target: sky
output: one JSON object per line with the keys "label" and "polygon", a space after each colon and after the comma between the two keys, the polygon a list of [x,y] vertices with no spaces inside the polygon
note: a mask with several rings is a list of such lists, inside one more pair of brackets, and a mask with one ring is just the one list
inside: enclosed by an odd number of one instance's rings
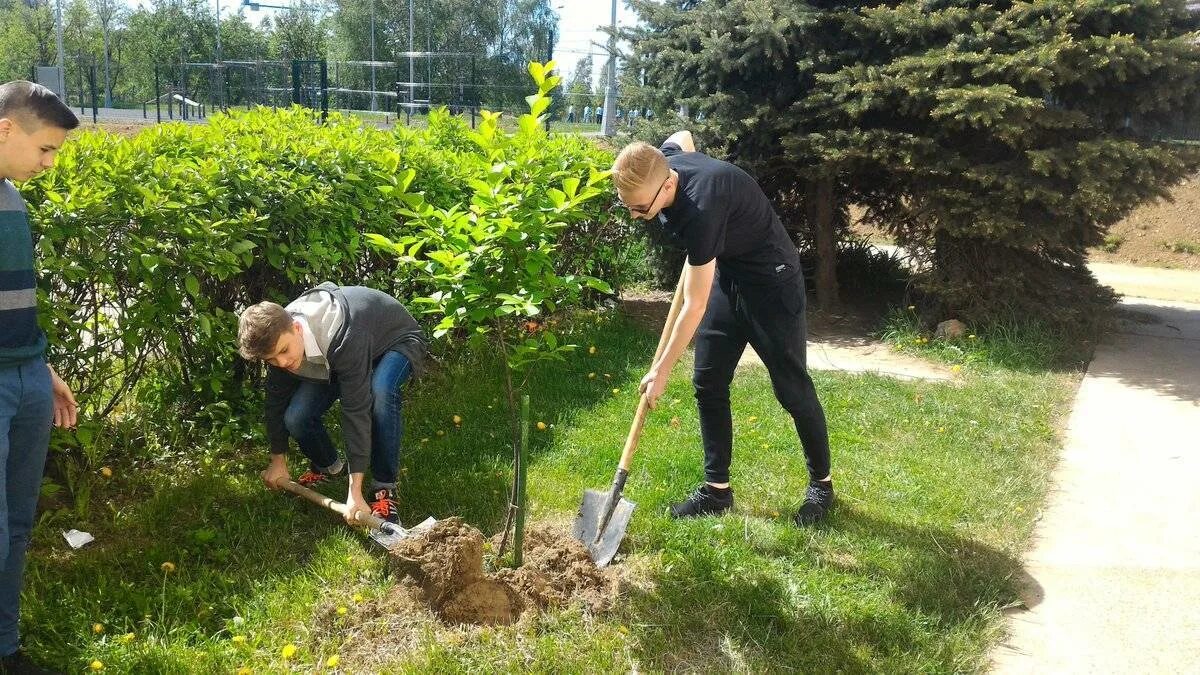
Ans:
{"label": "sky", "polygon": [[[576,61],[586,57],[590,51],[593,55],[595,72],[593,76],[598,78],[607,56],[605,50],[590,43],[606,44],[607,36],[597,28],[611,24],[611,1],[597,0],[550,0],[560,17],[559,32],[555,46],[555,59],[564,78],[569,78],[574,72]],[[617,1],[617,17],[618,27],[636,24],[636,14],[627,7],[622,0]]]}

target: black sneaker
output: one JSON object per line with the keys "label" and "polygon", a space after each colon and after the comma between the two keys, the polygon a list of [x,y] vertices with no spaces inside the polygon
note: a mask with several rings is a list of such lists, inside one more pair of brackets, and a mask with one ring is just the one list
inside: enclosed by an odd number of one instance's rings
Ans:
{"label": "black sneaker", "polygon": [[835,499],[831,481],[811,481],[806,491],[805,500],[794,517],[794,522],[799,526],[804,527],[813,525],[825,519],[828,512],[833,506]]}
{"label": "black sneaker", "polygon": [[374,492],[370,504],[372,514],[384,520],[393,524],[399,524],[394,490],[386,488],[380,488]]}
{"label": "black sneaker", "polygon": [[63,675],[62,671],[52,670],[39,666],[32,661],[22,652],[19,650],[10,655],[0,658],[0,674],[11,675]]}
{"label": "black sneaker", "polygon": [[733,508],[733,489],[721,490],[725,496],[718,496],[715,489],[706,484],[701,484],[685,501],[670,505],[670,515],[677,519],[721,514]]}

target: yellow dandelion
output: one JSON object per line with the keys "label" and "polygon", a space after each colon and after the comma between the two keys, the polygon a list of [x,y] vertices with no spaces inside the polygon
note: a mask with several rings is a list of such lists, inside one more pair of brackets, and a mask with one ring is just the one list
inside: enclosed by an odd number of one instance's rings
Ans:
{"label": "yellow dandelion", "polygon": [[547,424],[543,421],[539,421],[536,425],[538,430],[543,430],[543,431],[547,429]]}
{"label": "yellow dandelion", "polygon": [[235,644],[241,645],[246,643],[248,637],[240,634],[232,636],[231,641]]}
{"label": "yellow dandelion", "polygon": [[748,419],[748,421],[752,423],[757,421],[758,420],[757,416],[750,416]]}
{"label": "yellow dandelion", "polygon": [[772,511],[771,513],[771,517],[773,518],[777,518],[780,516],[780,512],[776,511]]}
{"label": "yellow dandelion", "polygon": [[348,612],[348,611],[347,607],[343,606],[339,606],[336,611],[339,616],[345,616]]}
{"label": "yellow dandelion", "polygon": [[597,353],[597,349],[594,345],[589,347],[588,352],[593,355]]}
{"label": "yellow dandelion", "polygon": [[328,658],[326,662],[326,666],[330,668],[336,668],[340,663],[340,657],[337,655],[333,655]]}
{"label": "yellow dandelion", "polygon": [[615,388],[611,390],[614,395],[619,394],[620,394],[620,390],[619,388]]}
{"label": "yellow dandelion", "polygon": [[360,603],[364,601],[364,596],[360,593],[355,593],[352,597],[353,601],[356,603]]}
{"label": "yellow dandelion", "polygon": [[969,340],[973,340],[977,339],[977,336],[974,334],[969,334],[968,337]]}
{"label": "yellow dandelion", "polygon": [[121,636],[120,641],[125,644],[128,644],[132,642],[136,639],[136,633],[130,632]]}
{"label": "yellow dandelion", "polygon": [[99,660],[94,660],[90,663],[90,667],[92,671],[100,671],[104,669],[104,664]]}
{"label": "yellow dandelion", "polygon": [[938,433],[945,433],[946,430],[945,427],[939,427],[937,430]]}
{"label": "yellow dandelion", "polygon": [[587,374],[588,379],[593,379],[596,377],[596,373],[595,372],[591,372]]}
{"label": "yellow dandelion", "polygon": [[445,435],[445,431],[441,430],[437,430],[436,435],[440,437]]}
{"label": "yellow dandelion", "polygon": [[293,657],[296,653],[297,649],[294,644],[287,644],[282,648],[281,653],[282,658],[289,659]]}
{"label": "yellow dandelion", "polygon": [[462,423],[463,419],[461,416],[456,414],[457,415],[454,415],[452,419],[454,424],[458,425]]}
{"label": "yellow dandelion", "polygon": [[629,633],[629,629],[624,625],[620,625],[619,627],[618,625],[618,630],[623,634],[627,634]]}
{"label": "yellow dandelion", "polygon": [[113,470],[109,467],[105,466],[100,469],[100,474],[106,478],[111,478],[113,474]]}
{"label": "yellow dandelion", "polygon": [[105,626],[100,623],[94,623],[92,626],[92,632],[95,634],[101,634],[105,632]]}
{"label": "yellow dandelion", "polygon": [[252,675],[253,671],[249,667],[243,666],[236,671],[236,675]]}
{"label": "yellow dandelion", "polygon": [[166,573],[171,573],[175,571],[176,567],[174,563],[169,561],[161,563],[161,569]]}
{"label": "yellow dandelion", "polygon": [[951,372],[956,374],[962,371],[962,366],[958,364],[955,364],[950,367]]}

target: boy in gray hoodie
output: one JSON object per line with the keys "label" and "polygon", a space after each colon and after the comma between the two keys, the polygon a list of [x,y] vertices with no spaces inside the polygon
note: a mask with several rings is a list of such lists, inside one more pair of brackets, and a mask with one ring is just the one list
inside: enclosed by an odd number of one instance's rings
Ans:
{"label": "boy in gray hoodie", "polygon": [[[245,359],[267,362],[265,422],[272,457],[262,477],[268,487],[274,489],[290,479],[285,457],[291,437],[310,461],[310,468],[296,480],[305,487],[321,483],[349,468],[346,521],[354,525],[359,512],[369,512],[393,523],[397,521],[395,490],[403,431],[402,385],[422,368],[428,347],[421,328],[400,302],[384,292],[360,286],[340,286],[327,282],[311,289],[285,307],[272,302],[261,302],[246,309],[239,318],[239,351]],[[347,461],[341,461],[321,417],[340,397],[342,404],[342,425]],[[373,475],[369,502],[364,495],[363,481],[368,465]]]}

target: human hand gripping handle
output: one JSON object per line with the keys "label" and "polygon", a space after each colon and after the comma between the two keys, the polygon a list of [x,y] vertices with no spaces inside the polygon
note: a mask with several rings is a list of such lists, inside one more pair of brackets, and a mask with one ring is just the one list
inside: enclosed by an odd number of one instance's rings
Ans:
{"label": "human hand gripping handle", "polygon": [[268,488],[274,490],[281,489],[283,485],[291,480],[284,454],[272,454],[270,462],[267,468],[260,474],[264,482]]}

